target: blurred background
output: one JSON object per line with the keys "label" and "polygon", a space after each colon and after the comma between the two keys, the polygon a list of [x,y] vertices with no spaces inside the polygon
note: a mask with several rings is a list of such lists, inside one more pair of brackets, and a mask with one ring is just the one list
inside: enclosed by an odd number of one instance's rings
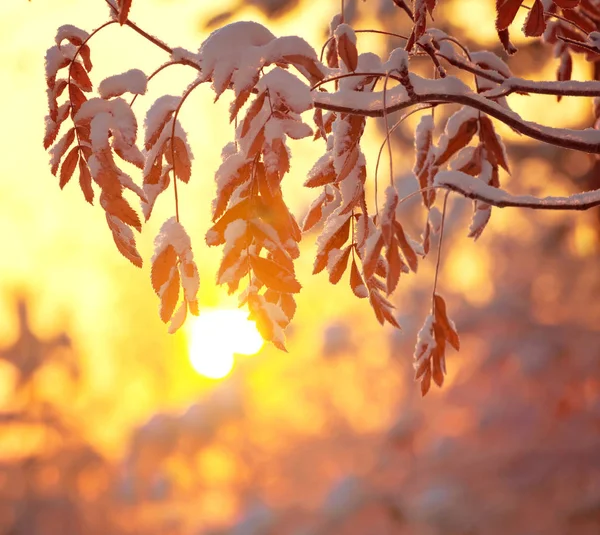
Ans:
{"label": "blurred background", "polygon": [[[192,179],[180,195],[182,222],[191,235],[201,277],[200,318],[172,337],[160,321],[147,265],[138,271],[117,253],[100,207],[86,204],[74,180],[61,193],[42,146],[46,101],[43,58],[60,25],[70,23],[90,31],[109,17],[103,0],[8,0],[0,5],[0,229],[0,534],[13,535],[95,534],[216,535],[430,534],[435,535],[600,533],[600,219],[597,212],[558,214],[493,209],[491,223],[476,244],[466,237],[472,203],[451,198],[439,286],[461,335],[461,353],[449,353],[447,383],[422,400],[413,376],[411,353],[430,300],[435,254],[421,264],[418,275],[402,279],[394,300],[403,331],[380,327],[367,303],[354,298],[345,279],[333,288],[325,275],[311,276],[316,233],[306,235],[297,274],[304,287],[288,337],[288,355],[262,345],[235,301],[213,283],[221,252],[204,245],[221,148],[232,138],[225,97],[215,105],[209,88],[199,88],[186,103],[183,118],[195,156]],[[136,0],[130,18],[171,45],[196,50],[212,29],[234,20],[257,20],[279,35],[300,34],[319,51],[339,2],[268,0],[246,1]],[[498,126],[507,143],[513,174],[500,179],[511,192],[562,195],[598,187],[598,169],[592,157],[534,143]],[[129,29],[111,26],[92,39],[93,82],[136,66],[149,73],[168,58]],[[446,0],[437,8],[438,27],[463,38],[473,51],[480,46],[497,51],[492,1]],[[593,125],[590,99],[510,96],[510,105],[527,119],[567,128]],[[301,187],[307,171],[324,150],[317,141],[293,142],[286,195],[299,219],[316,193]],[[406,20],[391,0],[346,1],[353,27],[406,31]],[[512,35],[521,52],[508,62],[515,75],[552,80],[557,65],[550,51],[519,35],[520,18]],[[415,190],[412,144],[417,115],[394,136],[396,181],[404,194]],[[158,75],[134,106],[140,120],[155,97],[182,92],[195,74],[178,65]],[[173,214],[172,197],[166,192],[137,242],[147,264],[160,224]],[[370,122],[363,145],[371,171],[383,136],[382,123]],[[359,50],[386,54],[400,44],[382,36],[360,35]],[[406,224],[418,236],[425,216],[418,202],[402,205]],[[594,67],[575,57],[574,78],[588,79]]]}

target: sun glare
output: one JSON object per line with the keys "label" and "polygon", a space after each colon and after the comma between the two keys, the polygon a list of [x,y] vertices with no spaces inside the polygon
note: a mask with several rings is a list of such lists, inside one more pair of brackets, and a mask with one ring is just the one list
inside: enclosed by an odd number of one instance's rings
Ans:
{"label": "sun glare", "polygon": [[247,319],[247,312],[237,309],[229,310],[219,309],[205,311],[189,322],[189,358],[194,369],[200,374],[207,377],[217,379],[227,376],[231,371],[235,362],[234,354],[252,355],[258,352],[264,343],[256,328],[255,324]]}

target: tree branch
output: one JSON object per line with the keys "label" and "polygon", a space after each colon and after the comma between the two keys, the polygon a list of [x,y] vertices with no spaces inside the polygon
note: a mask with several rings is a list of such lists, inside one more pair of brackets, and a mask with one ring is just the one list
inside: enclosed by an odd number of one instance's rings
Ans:
{"label": "tree branch", "polygon": [[[454,103],[469,106],[485,113],[509,126],[517,132],[537,140],[564,148],[600,155],[600,131],[591,128],[582,130],[554,128],[523,120],[517,113],[507,109],[485,96],[473,92],[470,88],[457,78],[452,76],[440,80],[426,79],[412,73],[410,78],[416,92],[410,97],[403,86],[397,86],[387,92],[386,101],[387,101],[386,112],[391,113],[419,104],[427,103],[431,104]],[[317,92],[313,94],[314,107],[325,110],[374,117],[382,117],[384,113],[382,92],[373,93],[353,92],[345,90],[333,93]],[[600,83],[597,91],[592,92],[600,97]],[[555,84],[553,81],[546,84]]]}
{"label": "tree branch", "polygon": [[483,202],[499,208],[510,207],[526,208],[540,210],[559,210],[564,211],[569,210],[582,211],[600,205],[600,190],[594,190],[565,197],[552,197],[538,198],[527,195],[513,195],[501,189],[492,187],[480,180],[460,171],[440,171],[434,179],[434,187],[442,187],[461,194],[465,197]]}

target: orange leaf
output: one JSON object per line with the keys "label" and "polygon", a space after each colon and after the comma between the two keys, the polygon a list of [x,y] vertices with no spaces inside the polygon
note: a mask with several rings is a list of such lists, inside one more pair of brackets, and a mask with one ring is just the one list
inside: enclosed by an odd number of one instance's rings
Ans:
{"label": "orange leaf", "polygon": [[399,224],[396,220],[395,225],[396,237],[398,241],[403,254],[411,270],[416,273],[418,265],[418,261],[417,256],[412,246],[408,240],[400,223]]}
{"label": "orange leaf", "polygon": [[178,270],[174,270],[173,275],[164,288],[160,296],[161,300],[160,307],[160,317],[163,322],[166,323],[171,319],[179,298],[180,288],[180,278]]}
{"label": "orange leaf", "polygon": [[479,121],[479,136],[489,154],[492,156],[491,163],[500,165],[508,172],[510,172],[504,149],[500,139],[494,128],[492,121],[486,115],[481,115]]}
{"label": "orange leaf", "polygon": [[68,183],[72,176],[78,161],[78,147],[74,146],[63,161],[60,173],[59,185],[61,189]]}
{"label": "orange leaf", "polygon": [[282,266],[270,260],[254,255],[250,255],[250,263],[255,276],[266,286],[271,289],[285,293],[298,293],[301,288],[293,273]]}
{"label": "orange leaf", "polygon": [[476,118],[470,118],[462,123],[457,130],[455,135],[450,139],[449,139],[446,147],[443,153],[437,156],[435,163],[435,165],[440,165],[444,163],[457,152],[464,147],[469,144],[469,143],[477,131],[478,123]]}
{"label": "orange leaf", "polygon": [[129,204],[122,196],[107,196],[103,194],[105,201],[103,204],[105,211],[116,217],[124,223],[132,227],[141,232],[141,222],[138,215]]}
{"label": "orange leaf", "polygon": [[496,0],[496,7],[497,11],[496,26],[496,30],[505,30],[513,21],[523,1],[524,0]]}
{"label": "orange leaf", "polygon": [[546,27],[546,23],[544,17],[544,8],[541,0],[535,0],[535,1],[529,12],[524,25],[523,30],[526,36],[535,37],[540,36],[543,34]]}
{"label": "orange leaf", "polygon": [[84,195],[85,200],[91,204],[93,203],[94,196],[94,192],[92,188],[92,179],[91,174],[86,162],[83,157],[80,157],[79,162],[79,181],[80,187]]}
{"label": "orange leaf", "polygon": [[249,130],[251,125],[251,123],[261,110],[263,106],[265,99],[267,93],[264,91],[258,95],[249,107],[244,118],[240,133],[241,138],[245,137]]}
{"label": "orange leaf", "polygon": [[350,285],[353,292],[357,297],[362,298],[366,298],[368,295],[368,291],[361,276],[359,271],[355,260],[353,258],[352,262],[350,276]]}
{"label": "orange leaf", "polygon": [[447,315],[445,300],[439,295],[434,294],[435,316],[436,323],[440,325],[445,338],[452,346],[457,352],[460,348],[460,342],[458,334],[454,326],[450,321]]}
{"label": "orange leaf", "polygon": [[153,260],[151,268],[151,279],[152,285],[156,293],[159,294],[161,287],[166,283],[170,276],[172,269],[176,266],[177,260],[177,255],[173,246],[169,245],[163,249],[157,257]]}
{"label": "orange leaf", "polygon": [[70,71],[71,77],[78,84],[80,89],[86,92],[90,92],[93,87],[90,79],[86,71],[82,65],[75,61],[71,63]]}
{"label": "orange leaf", "polygon": [[340,57],[350,71],[356,71],[357,66],[358,62],[358,53],[355,45],[344,32],[337,40],[337,45],[339,57]]}
{"label": "orange leaf", "polygon": [[346,270],[349,257],[352,249],[352,245],[348,245],[344,250],[339,256],[337,260],[330,270],[329,275],[329,281],[333,284],[337,284]]}
{"label": "orange leaf", "polygon": [[339,227],[319,249],[312,274],[316,274],[320,272],[326,267],[329,255],[330,252],[334,249],[340,249],[348,239],[350,230],[351,217],[348,217]]}
{"label": "orange leaf", "polygon": [[118,21],[121,26],[126,23],[131,6],[133,0],[119,0],[119,8]]}

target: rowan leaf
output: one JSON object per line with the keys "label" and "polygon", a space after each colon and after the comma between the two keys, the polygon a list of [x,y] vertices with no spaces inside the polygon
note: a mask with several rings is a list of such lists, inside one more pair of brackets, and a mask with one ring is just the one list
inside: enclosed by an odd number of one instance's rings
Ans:
{"label": "rowan leaf", "polygon": [[77,145],[70,150],[63,162],[61,167],[60,174],[59,185],[61,189],[68,183],[72,176],[78,161],[79,152]]}
{"label": "rowan leaf", "polygon": [[533,37],[541,36],[545,32],[546,24],[544,17],[544,8],[541,0],[535,0],[528,14],[524,24],[523,30],[526,36]]}
{"label": "rowan leaf", "polygon": [[152,260],[151,271],[151,283],[156,293],[159,294],[162,287],[168,280],[172,271],[176,267],[177,261],[177,255],[173,245],[168,245]]}
{"label": "rowan leaf", "polygon": [[276,291],[287,293],[298,293],[301,288],[293,273],[281,265],[271,260],[254,255],[250,255],[250,264],[255,276],[267,287]]}

